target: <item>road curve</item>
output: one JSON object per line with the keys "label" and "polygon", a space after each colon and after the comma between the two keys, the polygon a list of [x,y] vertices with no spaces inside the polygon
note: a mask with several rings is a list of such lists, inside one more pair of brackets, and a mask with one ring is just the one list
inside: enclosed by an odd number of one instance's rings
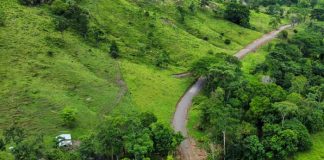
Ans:
{"label": "road curve", "polygon": [[[188,135],[186,126],[187,124],[187,114],[192,102],[193,97],[195,96],[202,90],[203,86],[205,80],[201,76],[181,98],[177,105],[177,106],[172,123],[174,130],[178,132],[181,132],[186,139],[182,142],[179,148],[181,159],[186,160],[198,160],[205,159],[206,157],[206,152],[202,150],[198,149],[199,148],[195,146],[195,142]],[[286,29],[291,27],[291,25],[285,25],[276,30],[271,32],[264,35],[260,38],[256,40],[235,54],[236,55],[233,55],[239,59],[241,59],[246,55],[251,52],[253,52],[261,46],[266,43],[273,39],[282,31]]]}

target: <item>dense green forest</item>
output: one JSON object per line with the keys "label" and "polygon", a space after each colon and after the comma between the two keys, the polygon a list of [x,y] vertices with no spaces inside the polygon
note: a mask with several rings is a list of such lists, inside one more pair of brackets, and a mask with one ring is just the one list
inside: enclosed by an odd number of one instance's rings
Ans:
{"label": "dense green forest", "polygon": [[[167,0],[0,0],[0,159],[32,160],[37,159],[55,160],[96,159],[178,159],[177,148],[186,137],[173,131],[170,123],[178,100],[192,83],[200,76],[206,77],[205,89],[194,101],[195,117],[188,118],[195,126],[189,135],[197,133],[204,136],[194,136],[206,151],[209,159],[288,159],[299,153],[320,148],[321,144],[315,146],[312,135],[316,133],[321,134],[324,126],[323,85],[323,64],[324,1],[317,0]],[[255,64],[250,61],[241,62],[232,55],[266,33],[286,24],[293,24],[296,28],[282,32],[276,42],[261,49],[263,58]],[[68,147],[60,147],[56,136],[65,133],[72,134],[73,145]],[[171,75],[191,71],[192,77],[180,79]],[[324,144],[323,135],[316,139]],[[249,65],[249,70],[245,70],[244,65]]]}
{"label": "dense green forest", "polygon": [[[284,42],[280,42],[274,45],[265,58],[264,62],[256,66],[251,74],[260,74],[270,76],[271,80],[256,82],[245,77],[241,69],[241,63],[237,60],[227,55],[216,56],[221,59],[206,58],[199,61],[193,66],[193,71],[197,74],[207,76],[206,96],[197,97],[195,102],[201,112],[198,128],[210,134],[210,141],[216,145],[223,143],[224,135],[226,138],[226,157],[229,159],[285,159],[293,155],[298,151],[305,151],[310,149],[312,145],[310,134],[315,133],[322,130],[324,126],[323,95],[323,43],[322,39],[323,35],[323,28],[316,23],[310,23],[306,30],[300,31]],[[222,152],[215,150],[215,156],[221,156]]]}

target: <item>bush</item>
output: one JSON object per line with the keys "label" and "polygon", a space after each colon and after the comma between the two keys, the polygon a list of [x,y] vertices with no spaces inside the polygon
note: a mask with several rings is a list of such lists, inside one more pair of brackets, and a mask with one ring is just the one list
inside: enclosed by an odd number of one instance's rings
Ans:
{"label": "bush", "polygon": [[5,26],[5,16],[4,12],[0,11],[0,27],[3,26]]}
{"label": "bush", "polygon": [[54,0],[19,0],[20,3],[24,5],[33,6],[39,5],[47,3],[50,3]]}
{"label": "bush", "polygon": [[289,38],[288,37],[288,32],[285,30],[281,32],[281,37],[285,39]]}
{"label": "bush", "polygon": [[82,36],[86,37],[88,31],[89,17],[89,13],[78,5],[76,4],[71,3],[67,4],[59,0],[54,3],[53,4],[51,8],[52,12],[57,15],[61,17],[56,20],[58,20],[57,24],[61,24],[56,26],[58,27],[59,26],[60,27],[56,29],[63,30],[67,28],[67,27],[71,27],[80,33],[81,33]]}
{"label": "bush", "polygon": [[170,57],[168,53],[164,51],[158,55],[156,59],[156,66],[160,68],[167,68],[168,64],[170,61]]}
{"label": "bush", "polygon": [[5,149],[5,143],[3,138],[1,136],[0,139],[0,151],[4,151]]}
{"label": "bush", "polygon": [[75,109],[68,108],[64,108],[62,112],[61,111],[61,116],[63,121],[63,125],[67,127],[71,127],[70,128],[75,126],[76,118],[76,113],[77,113]]}
{"label": "bush", "polygon": [[113,41],[110,47],[110,52],[109,52],[112,58],[118,58],[119,56],[119,49],[117,45],[116,41]]}
{"label": "bush", "polygon": [[231,40],[227,39],[223,42],[227,45],[230,45],[231,44]]}

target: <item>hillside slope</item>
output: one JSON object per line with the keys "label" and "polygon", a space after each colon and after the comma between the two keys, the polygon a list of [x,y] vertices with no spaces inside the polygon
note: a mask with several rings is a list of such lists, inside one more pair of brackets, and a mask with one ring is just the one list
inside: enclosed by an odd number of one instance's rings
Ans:
{"label": "hillside slope", "polygon": [[[154,112],[162,122],[169,123],[175,108],[176,102],[193,80],[177,80],[170,75],[174,73],[186,71],[192,62],[208,54],[223,52],[232,54],[261,35],[270,27],[262,23],[258,23],[253,19],[261,19],[268,21],[271,17],[261,13],[252,13],[252,24],[257,30],[247,29],[214,16],[213,10],[207,9],[197,9],[194,14],[190,14],[187,7],[191,1],[183,1],[187,13],[183,23],[179,21],[179,14],[177,10],[177,2],[169,0],[162,2],[151,2],[124,0],[113,0],[81,1],[80,6],[89,12],[89,31],[96,27],[101,29],[105,33],[103,41],[96,45],[81,36],[71,29],[66,31],[62,34],[55,30],[54,16],[49,5],[45,5],[33,7],[24,6],[15,1],[3,0],[0,5],[1,10],[5,16],[5,26],[0,28],[0,89],[0,117],[0,128],[3,129],[15,121],[31,131],[41,131],[47,134],[54,134],[67,129],[63,127],[60,112],[65,108],[72,108],[77,110],[77,127],[71,131],[75,134],[80,135],[96,126],[102,117],[112,111],[117,106],[134,106],[141,111],[147,111]],[[120,48],[121,60],[112,60],[108,54],[108,47],[115,40]],[[171,57],[168,67],[161,69],[155,66],[158,57],[165,52]],[[227,45],[223,42],[228,38],[232,43]],[[130,93],[123,100],[127,87]],[[124,77],[126,85],[121,82]]]}

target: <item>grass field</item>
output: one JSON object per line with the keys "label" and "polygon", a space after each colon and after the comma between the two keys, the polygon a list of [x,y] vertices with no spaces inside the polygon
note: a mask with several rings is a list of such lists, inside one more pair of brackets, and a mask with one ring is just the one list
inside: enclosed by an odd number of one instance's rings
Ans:
{"label": "grass field", "polygon": [[154,67],[150,67],[143,65],[134,63],[127,61],[122,61],[123,75],[128,86],[134,105],[138,107],[140,111],[146,112],[150,112],[155,113],[159,120],[165,124],[169,125],[175,109],[176,104],[179,99],[186,90],[188,86],[192,83],[193,79],[179,79],[171,77],[174,72],[168,70],[162,70]]}
{"label": "grass field", "polygon": [[[116,101],[121,88],[116,82],[118,77],[119,70],[115,62],[102,50],[87,45],[82,38],[72,32],[65,32],[63,36],[58,32],[54,30],[53,17],[47,13],[46,8],[32,7],[26,7],[19,5],[16,1],[4,0],[0,5],[6,16],[6,25],[0,29],[0,60],[1,58],[0,67],[0,130],[16,122],[32,133],[41,133],[54,135],[60,132],[72,132],[74,136],[81,135],[95,127],[105,113],[109,113],[118,104]],[[62,127],[60,112],[65,107],[73,108],[77,110],[77,127],[71,131],[69,129]]]}

